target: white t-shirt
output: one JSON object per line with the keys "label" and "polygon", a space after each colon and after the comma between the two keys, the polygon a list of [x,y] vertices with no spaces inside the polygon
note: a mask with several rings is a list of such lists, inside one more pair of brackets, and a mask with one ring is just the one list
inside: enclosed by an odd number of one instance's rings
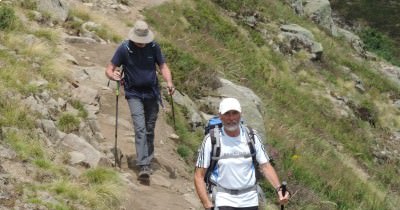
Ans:
{"label": "white t-shirt", "polygon": [[[227,189],[243,189],[254,186],[256,181],[255,176],[255,171],[250,153],[250,150],[247,142],[245,128],[241,126],[240,135],[236,137],[231,137],[225,134],[222,127],[220,134],[221,151],[217,166],[211,175],[211,179],[220,186]],[[217,192],[215,203],[216,206],[247,207],[254,206],[258,206],[258,197],[256,191],[251,191],[246,193],[235,195],[223,192]],[[199,151],[196,167],[203,168],[207,168],[210,166],[211,150],[212,150],[211,139],[208,135],[203,141],[202,145]],[[254,138],[255,142],[256,158],[260,165],[265,163],[270,160],[263,145],[260,140],[259,136],[255,133]]]}

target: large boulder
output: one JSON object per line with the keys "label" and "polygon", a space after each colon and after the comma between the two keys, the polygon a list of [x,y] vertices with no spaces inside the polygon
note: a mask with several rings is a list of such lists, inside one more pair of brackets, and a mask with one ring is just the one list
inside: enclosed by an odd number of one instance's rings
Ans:
{"label": "large boulder", "polygon": [[304,14],[303,0],[284,0],[294,9],[295,13],[301,16],[305,15]]}
{"label": "large boulder", "polygon": [[187,111],[187,115],[189,122],[190,125],[193,130],[197,128],[198,127],[203,126],[203,119],[200,115],[198,111],[199,108],[196,103],[191,100],[191,98],[186,95],[183,94],[178,91],[173,95],[173,100],[178,104],[185,107]]}
{"label": "large boulder", "polygon": [[73,164],[81,164],[86,165],[90,167],[95,167],[98,165],[100,160],[103,156],[102,154],[91,145],[84,139],[76,135],[71,133],[72,134],[67,134],[60,142],[60,147],[68,152],[70,156],[70,163]]}
{"label": "large boulder", "polygon": [[328,31],[334,36],[338,36],[337,28],[332,18],[332,9],[329,0],[286,0],[295,11],[295,12],[300,15],[304,15],[303,14],[312,20],[312,21],[326,29]]}
{"label": "large boulder", "polygon": [[222,86],[215,90],[215,94],[205,97],[194,102],[188,96],[178,92],[174,93],[174,102],[186,108],[188,120],[193,129],[201,127],[202,129],[208,120],[212,117],[218,114],[219,104],[222,98],[231,97],[236,98],[240,101],[242,108],[242,116],[245,124],[246,124],[257,130],[258,134],[265,140],[266,134],[264,123],[262,105],[261,99],[250,89],[233,83],[230,81],[219,77]]}
{"label": "large boulder", "polygon": [[361,57],[366,58],[367,56],[367,52],[364,44],[359,36],[350,31],[344,29],[338,28],[338,36],[343,37],[347,42],[351,44],[351,45]]}
{"label": "large boulder", "polygon": [[263,106],[260,98],[250,89],[246,87],[238,85],[226,79],[220,78],[222,86],[216,90],[216,96],[209,96],[200,100],[203,106],[208,106],[212,110],[216,112],[208,114],[217,114],[218,110],[219,104],[222,98],[229,97],[237,98],[241,104],[242,108],[242,116],[245,124],[246,124],[257,130],[257,131],[264,141],[265,140],[266,134],[264,121],[263,116],[264,111],[262,109]]}
{"label": "large boulder", "polygon": [[338,35],[337,28],[332,18],[332,11],[331,6],[329,0],[303,0],[303,2],[304,14],[308,17],[314,22],[318,24],[330,32],[333,36],[337,36]]}
{"label": "large boulder", "polygon": [[283,53],[287,53],[291,54],[294,52],[300,51],[302,48],[311,54],[311,60],[320,60],[322,56],[323,52],[323,48],[321,44],[315,40],[314,35],[308,30],[296,24],[290,24],[288,25],[282,25],[280,28],[282,32],[281,32],[279,36],[282,43],[280,48]]}
{"label": "large boulder", "polygon": [[65,22],[66,18],[67,19],[69,11],[69,7],[67,3],[65,1],[61,0],[38,0],[37,7],[39,12],[50,14],[52,18],[61,22]]}

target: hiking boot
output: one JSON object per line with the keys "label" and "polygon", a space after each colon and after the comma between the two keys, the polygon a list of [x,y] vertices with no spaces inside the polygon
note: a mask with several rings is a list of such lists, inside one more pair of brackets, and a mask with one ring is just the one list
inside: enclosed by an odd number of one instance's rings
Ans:
{"label": "hiking boot", "polygon": [[147,167],[150,174],[151,176],[153,174],[153,170],[151,166],[149,164]]}
{"label": "hiking boot", "polygon": [[150,176],[152,172],[149,166],[145,165],[143,166],[141,166],[139,174],[138,173],[139,179],[148,179]]}

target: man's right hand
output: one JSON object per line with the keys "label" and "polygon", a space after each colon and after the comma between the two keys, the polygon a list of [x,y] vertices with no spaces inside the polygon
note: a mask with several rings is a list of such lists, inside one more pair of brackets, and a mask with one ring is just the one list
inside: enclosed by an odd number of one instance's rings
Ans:
{"label": "man's right hand", "polygon": [[203,204],[203,205],[205,209],[206,210],[213,210],[214,208],[214,206],[212,202],[208,200],[207,203],[208,204]]}
{"label": "man's right hand", "polygon": [[112,78],[114,81],[118,81],[121,80],[121,72],[116,70],[114,72],[113,70]]}

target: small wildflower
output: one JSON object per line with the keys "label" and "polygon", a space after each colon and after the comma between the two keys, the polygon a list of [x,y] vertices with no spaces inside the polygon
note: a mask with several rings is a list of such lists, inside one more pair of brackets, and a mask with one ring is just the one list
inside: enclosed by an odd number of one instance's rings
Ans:
{"label": "small wildflower", "polygon": [[294,161],[295,161],[301,157],[298,155],[294,155],[290,158]]}

